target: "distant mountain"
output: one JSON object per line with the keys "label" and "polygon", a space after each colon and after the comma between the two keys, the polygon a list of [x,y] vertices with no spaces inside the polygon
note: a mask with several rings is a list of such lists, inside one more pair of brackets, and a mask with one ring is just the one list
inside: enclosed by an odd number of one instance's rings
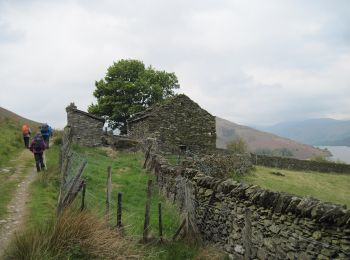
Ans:
{"label": "distant mountain", "polygon": [[300,159],[308,159],[318,155],[325,156],[330,156],[330,153],[324,150],[316,148],[312,146],[304,144],[298,143],[298,142],[269,133],[261,131],[245,126],[236,124],[227,120],[216,117],[217,146],[219,148],[226,148],[227,143],[238,137],[243,138],[246,142],[248,146],[248,151],[255,152],[265,154],[268,152],[274,154],[279,151],[280,152],[286,151],[293,157]]}
{"label": "distant mountain", "polygon": [[327,145],[350,146],[350,120],[344,121],[326,118],[321,118],[319,119],[312,119],[301,121],[280,123],[272,126],[259,128],[260,129],[269,132],[304,143],[314,145]]}

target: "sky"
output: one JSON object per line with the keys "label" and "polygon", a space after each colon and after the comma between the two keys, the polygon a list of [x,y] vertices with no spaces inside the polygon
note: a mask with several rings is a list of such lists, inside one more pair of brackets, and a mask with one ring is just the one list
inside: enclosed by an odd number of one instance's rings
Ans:
{"label": "sky", "polygon": [[317,1],[291,0],[226,0],[124,0],[92,1],[88,0],[60,1],[0,0],[0,106],[33,120],[47,122],[57,128],[63,128],[66,123],[65,107],[72,101],[82,110],[86,110],[89,105],[96,101],[93,95],[95,81],[104,77],[108,67],[120,59],[139,59],[147,66],[151,65],[156,69],[176,73],[180,84],[180,93],[186,94],[211,114],[245,125],[270,125],[279,122],[312,118],[328,117],[338,119],[350,119],[350,0]]}

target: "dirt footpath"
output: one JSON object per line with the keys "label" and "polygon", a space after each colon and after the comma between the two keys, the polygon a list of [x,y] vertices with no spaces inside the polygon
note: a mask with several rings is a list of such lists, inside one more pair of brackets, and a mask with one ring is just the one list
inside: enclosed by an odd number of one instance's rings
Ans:
{"label": "dirt footpath", "polygon": [[27,204],[30,198],[29,193],[29,187],[30,183],[34,180],[37,175],[35,168],[31,166],[28,166],[28,161],[33,159],[33,165],[34,163],[33,155],[28,150],[24,150],[15,160],[15,172],[9,177],[12,179],[16,179],[20,180],[12,199],[7,207],[7,214],[4,219],[0,219],[0,259],[9,244],[15,233],[19,231],[25,220],[26,215],[27,211]]}

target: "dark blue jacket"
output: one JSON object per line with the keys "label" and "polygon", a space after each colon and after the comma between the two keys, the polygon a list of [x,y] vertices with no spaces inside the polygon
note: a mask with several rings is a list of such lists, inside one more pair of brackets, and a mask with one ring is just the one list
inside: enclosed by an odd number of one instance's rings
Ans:
{"label": "dark blue jacket", "polygon": [[40,131],[42,135],[43,136],[52,136],[52,133],[53,131],[50,125],[49,127],[48,125],[47,129],[44,129],[42,126]]}

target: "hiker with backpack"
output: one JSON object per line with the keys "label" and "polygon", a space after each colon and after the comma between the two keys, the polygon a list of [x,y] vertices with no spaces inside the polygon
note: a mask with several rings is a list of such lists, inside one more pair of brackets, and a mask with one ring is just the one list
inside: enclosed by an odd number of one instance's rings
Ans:
{"label": "hiker with backpack", "polygon": [[30,127],[26,124],[25,123],[22,127],[22,132],[25,148],[29,148],[29,140],[31,135],[31,131]]}
{"label": "hiker with backpack", "polygon": [[49,139],[52,135],[53,130],[52,129],[46,122],[45,124],[40,127],[40,131],[43,138],[46,144],[47,149],[49,149]]}
{"label": "hiker with backpack", "polygon": [[33,152],[36,164],[37,172],[41,172],[40,171],[45,169],[46,166],[45,165],[43,159],[43,153],[46,148],[46,144],[42,135],[40,134],[42,133],[37,133],[33,139],[30,145],[29,149]]}

